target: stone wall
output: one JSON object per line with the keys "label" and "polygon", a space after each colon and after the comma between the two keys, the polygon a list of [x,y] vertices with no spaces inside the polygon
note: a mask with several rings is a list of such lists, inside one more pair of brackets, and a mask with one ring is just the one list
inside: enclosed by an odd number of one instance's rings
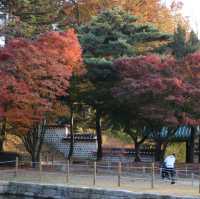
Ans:
{"label": "stone wall", "polygon": [[134,193],[132,192],[119,190],[107,190],[99,188],[84,188],[68,186],[43,185],[39,184],[23,183],[17,183],[13,182],[11,183],[1,183],[0,186],[0,194],[7,194],[25,196],[31,196],[35,198],[40,197],[38,198],[59,199],[199,199],[199,197],[183,197],[171,196],[155,194]]}
{"label": "stone wall", "polygon": [[[65,140],[69,134],[69,132],[68,127],[64,126],[49,126],[51,127],[47,128],[44,139],[44,143],[48,144],[48,145],[56,151],[63,154],[65,158],[66,157],[67,157],[69,152],[70,146],[70,142]],[[84,160],[94,160],[96,159],[97,143],[96,139],[92,139],[87,141],[83,140],[81,141],[76,139],[77,135],[77,134],[75,134],[73,155],[72,156],[73,159]],[[86,133],[84,134],[78,134],[81,136],[77,136],[80,137],[88,134]],[[45,151],[44,148],[42,149],[43,153]]]}

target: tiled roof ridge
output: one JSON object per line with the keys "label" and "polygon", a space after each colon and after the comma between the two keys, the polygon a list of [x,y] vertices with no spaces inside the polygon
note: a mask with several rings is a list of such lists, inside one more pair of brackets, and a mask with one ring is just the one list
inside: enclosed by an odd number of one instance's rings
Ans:
{"label": "tiled roof ridge", "polygon": [[[85,134],[81,133],[77,133],[79,134],[74,134],[74,138],[75,140],[79,140],[82,141],[80,140],[85,141],[92,140],[96,140],[96,135],[92,133],[83,133]],[[63,140],[70,140],[71,136],[69,133],[68,136],[67,134],[64,138],[63,136]]]}
{"label": "tiled roof ridge", "polygon": [[69,128],[69,125],[67,124],[63,125],[59,125],[55,124],[56,125],[48,125],[47,128],[67,128],[65,127]]}
{"label": "tiled roof ridge", "polygon": [[[76,133],[75,132],[74,137],[96,137],[96,135],[92,133]],[[66,137],[65,135],[65,138],[71,137],[71,136],[69,133]]]}

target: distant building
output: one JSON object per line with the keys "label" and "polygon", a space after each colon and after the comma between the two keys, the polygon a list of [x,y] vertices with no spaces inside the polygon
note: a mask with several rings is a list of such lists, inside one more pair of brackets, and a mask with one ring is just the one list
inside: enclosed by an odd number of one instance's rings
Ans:
{"label": "distant building", "polygon": [[[45,136],[44,143],[51,148],[51,152],[55,150],[55,154],[57,153],[61,153],[66,159],[68,156],[70,145],[70,132],[68,126],[49,126],[47,129]],[[74,148],[73,152],[72,159],[79,160],[89,160],[94,159],[96,158],[97,146],[97,139],[95,135],[90,133],[75,133],[74,138]]]}

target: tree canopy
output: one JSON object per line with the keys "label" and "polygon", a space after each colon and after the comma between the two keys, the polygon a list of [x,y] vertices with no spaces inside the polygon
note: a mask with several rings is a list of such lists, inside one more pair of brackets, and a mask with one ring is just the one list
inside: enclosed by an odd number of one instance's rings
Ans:
{"label": "tree canopy", "polygon": [[[139,152],[139,147],[147,137],[150,131],[157,135],[162,128],[166,126],[169,135],[173,134],[179,126],[184,125],[192,127],[199,124],[199,112],[198,101],[200,92],[199,71],[200,56],[198,52],[200,44],[197,34],[193,31],[189,31],[187,20],[179,13],[183,4],[178,1],[172,1],[171,7],[167,7],[158,0],[71,0],[67,1],[61,0],[0,0],[0,19],[4,20],[1,24],[1,34],[6,37],[5,47],[0,49],[0,109],[0,150],[2,150],[6,130],[20,126],[20,132],[38,137],[44,134],[48,118],[52,118],[53,113],[59,108],[61,113],[67,107],[66,121],[70,122],[71,140],[70,152],[72,155],[74,126],[72,120],[83,120],[83,111],[90,110],[86,118],[95,123],[96,132],[98,140],[98,157],[102,156],[101,146],[102,142],[102,132],[101,119],[106,122],[106,128],[117,129],[126,133],[131,137],[135,145],[136,157]],[[73,29],[67,29],[74,26],[78,34],[78,39]],[[38,147],[37,160],[41,144],[39,140]],[[60,119],[55,117],[55,123]],[[87,129],[87,123],[82,124]],[[35,143],[31,143],[33,148]]]}
{"label": "tree canopy", "polygon": [[172,53],[176,58],[180,59],[187,55],[188,54],[193,53],[199,50],[200,48],[200,42],[197,35],[193,30],[188,34],[185,29],[185,28],[180,25],[177,28],[176,32],[174,34],[172,43],[169,44],[170,48],[172,49]]}
{"label": "tree canopy", "polygon": [[[125,11],[116,8],[116,9],[107,10],[103,12],[92,20],[89,25],[83,25],[79,30],[79,35],[81,44],[83,48],[84,57],[101,58],[103,57],[107,59],[111,59],[124,56],[129,56],[133,55],[137,53],[137,49],[135,46],[139,43],[146,43],[147,47],[149,42],[156,41],[154,42],[170,41],[171,35],[161,32],[153,26],[148,24],[141,24],[137,23],[137,17],[134,16]],[[147,48],[144,50],[148,51],[153,50]]]}
{"label": "tree canopy", "polygon": [[6,34],[7,38],[20,37],[32,38],[35,36],[45,32],[53,30],[60,23],[62,23],[66,16],[63,15],[62,12],[64,1],[62,0],[54,0],[56,1],[48,0],[11,0],[7,1],[1,0],[0,3],[0,11],[6,15],[5,19],[6,21],[4,32]]}
{"label": "tree canopy", "polygon": [[6,122],[19,123],[24,127],[29,128],[37,121],[41,121],[41,119],[45,117],[45,113],[51,112],[54,104],[58,97],[66,94],[66,91],[69,86],[69,81],[73,71],[78,71],[81,63],[81,48],[75,33],[72,29],[71,29],[64,33],[50,32],[43,35],[36,40],[30,41],[23,39],[15,39],[10,41],[5,47],[0,50],[0,73],[1,77],[0,86],[1,92],[3,97],[0,100],[0,119]]}

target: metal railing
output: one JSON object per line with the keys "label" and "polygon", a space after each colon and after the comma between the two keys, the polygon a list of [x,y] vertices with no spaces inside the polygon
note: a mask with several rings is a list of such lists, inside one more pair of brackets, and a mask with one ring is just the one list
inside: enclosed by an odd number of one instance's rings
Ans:
{"label": "metal railing", "polygon": [[[114,187],[119,189],[123,188],[124,189],[137,191],[148,190],[164,189],[168,186],[175,187],[180,191],[184,188],[196,193],[200,193],[200,170],[193,170],[189,168],[176,168],[176,185],[171,185],[169,180],[165,180],[161,179],[161,169],[157,165],[153,163],[143,166],[124,164],[121,161],[116,164],[108,164],[104,162],[75,163],[67,161],[48,161],[35,162],[25,161],[20,161],[17,157],[15,161],[0,162],[0,181],[34,182],[40,183],[61,184],[71,185],[88,186],[94,186],[110,188]],[[7,167],[8,163],[13,163],[14,166],[8,166]]]}

